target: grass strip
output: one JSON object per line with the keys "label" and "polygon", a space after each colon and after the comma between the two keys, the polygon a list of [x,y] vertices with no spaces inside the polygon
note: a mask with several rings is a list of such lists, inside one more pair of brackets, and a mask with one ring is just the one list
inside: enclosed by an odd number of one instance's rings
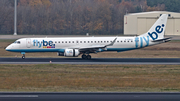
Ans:
{"label": "grass strip", "polygon": [[67,65],[49,64],[47,65],[43,64],[41,65],[0,65],[0,91],[19,91],[36,92],[40,92],[44,91],[49,92],[180,92],[180,65]]}

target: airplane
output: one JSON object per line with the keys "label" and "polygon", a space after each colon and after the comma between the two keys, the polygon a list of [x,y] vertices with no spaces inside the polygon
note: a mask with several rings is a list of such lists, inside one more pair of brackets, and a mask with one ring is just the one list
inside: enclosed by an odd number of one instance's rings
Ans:
{"label": "airplane", "polygon": [[129,37],[72,37],[52,38],[22,38],[17,40],[13,43],[6,47],[6,51],[15,52],[19,52],[23,55],[21,59],[25,59],[25,53],[34,52],[57,52],[58,57],[59,56],[72,57],[77,57],[81,55],[82,53],[82,59],[91,59],[91,55],[89,54],[96,53],[107,51],[115,51],[119,52],[137,49],[159,44],[167,42],[171,40],[170,38],[164,38],[164,35],[167,21],[168,17],[168,14],[162,14],[159,18],[149,30],[149,31],[139,36]]}

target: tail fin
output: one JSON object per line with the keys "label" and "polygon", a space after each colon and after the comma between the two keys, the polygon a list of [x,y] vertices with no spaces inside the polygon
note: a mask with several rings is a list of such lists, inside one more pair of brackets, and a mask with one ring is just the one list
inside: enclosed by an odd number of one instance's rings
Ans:
{"label": "tail fin", "polygon": [[162,14],[161,16],[150,29],[148,32],[142,35],[139,36],[144,37],[142,36],[146,37],[149,36],[150,37],[150,41],[151,40],[163,39],[164,37],[165,30],[168,17],[168,14]]}

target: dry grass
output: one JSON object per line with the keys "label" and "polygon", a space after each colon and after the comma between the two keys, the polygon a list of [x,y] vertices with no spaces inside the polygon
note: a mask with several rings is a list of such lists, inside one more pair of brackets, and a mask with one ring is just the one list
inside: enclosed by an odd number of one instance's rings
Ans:
{"label": "dry grass", "polygon": [[64,92],[76,91],[81,92],[102,92],[106,91],[115,92],[168,92],[166,91],[179,92],[180,90],[180,65],[60,65],[50,64],[48,65],[0,65],[0,91],[31,91]]}
{"label": "dry grass", "polygon": [[[93,58],[180,58],[180,41],[175,41],[171,42],[157,45],[155,46],[151,46],[146,48],[135,50],[123,52],[118,53],[116,52],[106,52],[95,54],[91,54]],[[0,57],[15,57],[15,56],[19,57],[23,56],[19,53],[8,52],[3,49],[15,40],[0,40]],[[27,52],[26,57],[54,57],[58,58],[57,53],[52,52],[50,53],[28,53]]]}

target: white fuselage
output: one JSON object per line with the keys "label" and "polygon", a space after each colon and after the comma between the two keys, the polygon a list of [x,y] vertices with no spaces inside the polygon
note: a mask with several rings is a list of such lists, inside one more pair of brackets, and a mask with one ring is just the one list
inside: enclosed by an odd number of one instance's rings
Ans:
{"label": "white fuselage", "polygon": [[[98,45],[106,45],[111,43],[116,37],[64,37],[62,38],[23,38],[18,40],[14,43],[13,43],[6,48],[7,51],[18,52],[64,52],[65,49],[77,49],[81,47],[93,46]],[[117,37],[117,39],[115,43],[111,46],[107,46],[105,51],[119,51],[117,52],[142,48],[145,47],[152,45],[159,44],[156,42],[152,42],[150,41],[148,36],[146,37]],[[17,43],[18,42],[20,43]]]}

